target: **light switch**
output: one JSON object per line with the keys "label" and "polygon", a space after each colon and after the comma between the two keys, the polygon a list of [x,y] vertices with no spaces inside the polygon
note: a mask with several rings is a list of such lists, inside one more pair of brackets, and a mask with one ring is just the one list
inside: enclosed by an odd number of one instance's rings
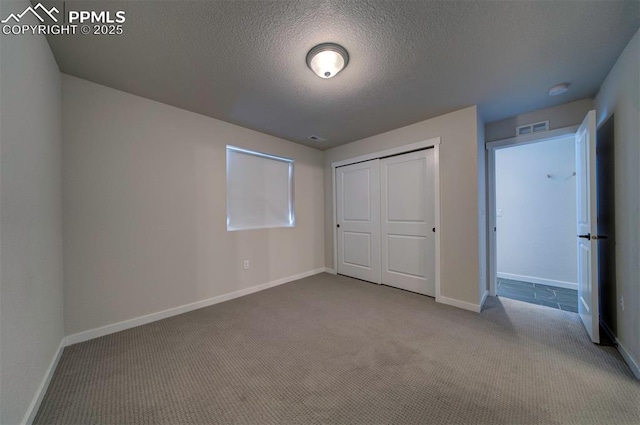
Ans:
{"label": "light switch", "polygon": [[502,217],[502,209],[496,209],[496,216],[498,217]]}

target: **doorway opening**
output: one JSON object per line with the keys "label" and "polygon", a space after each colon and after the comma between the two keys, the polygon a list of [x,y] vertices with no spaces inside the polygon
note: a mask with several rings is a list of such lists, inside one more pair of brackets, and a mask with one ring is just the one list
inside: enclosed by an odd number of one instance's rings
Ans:
{"label": "doorway opening", "polygon": [[[500,150],[516,146],[524,146],[537,143],[557,141],[568,136],[575,141],[575,169],[568,174],[566,169],[559,168],[556,172],[542,170],[542,177],[537,170],[537,176],[547,180],[547,184],[564,181],[575,188],[575,226],[567,226],[567,232],[574,228],[574,241],[576,250],[578,313],[588,335],[592,342],[600,344],[600,287],[599,259],[598,252],[600,243],[611,243],[614,235],[605,231],[611,232],[614,227],[612,222],[606,226],[600,226],[599,221],[607,219],[602,213],[610,214],[612,210],[605,208],[598,209],[598,201],[612,200],[601,193],[597,194],[598,180],[604,178],[603,171],[612,172],[612,139],[605,144],[598,146],[596,139],[596,111],[591,109],[579,126],[547,131],[545,135],[533,134],[487,143],[489,226],[489,258],[490,296],[496,296],[498,284],[498,234],[504,229],[499,229],[496,199],[496,157]],[[521,223],[519,244],[514,248],[518,250],[551,238],[559,228],[554,227],[534,228],[528,223]],[[560,202],[540,197],[536,200],[537,204],[543,204],[555,211]],[[600,189],[611,188],[613,180],[609,179],[607,184],[601,185]],[[522,185],[522,181],[514,179],[508,183]],[[527,192],[527,186],[518,188],[522,192]],[[507,211],[502,210],[502,219]],[[556,246],[547,246],[550,251]],[[538,299],[534,291],[533,300]],[[530,165],[526,163],[521,167],[525,168]],[[601,170],[599,177],[597,169]],[[598,148],[602,153],[597,154]],[[573,178],[575,183],[569,182]]]}
{"label": "doorway opening", "polygon": [[562,137],[519,145],[512,145],[495,150],[494,164],[495,182],[496,292],[497,296],[571,312],[578,313],[578,275],[576,241],[576,158],[575,135],[569,134]]}

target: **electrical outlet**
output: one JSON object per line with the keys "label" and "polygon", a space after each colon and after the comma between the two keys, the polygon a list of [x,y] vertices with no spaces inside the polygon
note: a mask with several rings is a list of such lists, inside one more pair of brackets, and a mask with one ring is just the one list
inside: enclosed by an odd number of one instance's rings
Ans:
{"label": "electrical outlet", "polygon": [[248,269],[250,268],[250,264],[249,260],[244,260],[243,265],[243,269],[247,270]]}
{"label": "electrical outlet", "polygon": [[619,299],[619,303],[620,305],[621,311],[624,311],[625,306],[624,303],[624,295],[621,295]]}

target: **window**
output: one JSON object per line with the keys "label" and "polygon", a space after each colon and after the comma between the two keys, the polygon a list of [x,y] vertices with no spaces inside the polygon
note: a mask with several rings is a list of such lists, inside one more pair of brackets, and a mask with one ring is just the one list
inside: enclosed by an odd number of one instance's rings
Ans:
{"label": "window", "polygon": [[294,160],[247,150],[232,146],[227,146],[227,230],[231,231],[247,229],[282,227],[295,227],[295,218],[293,194],[293,174]]}

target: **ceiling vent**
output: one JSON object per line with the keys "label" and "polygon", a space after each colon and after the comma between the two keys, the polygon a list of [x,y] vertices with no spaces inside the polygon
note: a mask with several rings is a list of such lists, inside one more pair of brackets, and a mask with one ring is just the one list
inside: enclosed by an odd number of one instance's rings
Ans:
{"label": "ceiling vent", "polygon": [[520,136],[535,133],[547,131],[549,130],[549,120],[545,121],[516,127],[516,136]]}
{"label": "ceiling vent", "polygon": [[312,135],[307,138],[315,142],[324,142],[327,140],[316,135]]}

